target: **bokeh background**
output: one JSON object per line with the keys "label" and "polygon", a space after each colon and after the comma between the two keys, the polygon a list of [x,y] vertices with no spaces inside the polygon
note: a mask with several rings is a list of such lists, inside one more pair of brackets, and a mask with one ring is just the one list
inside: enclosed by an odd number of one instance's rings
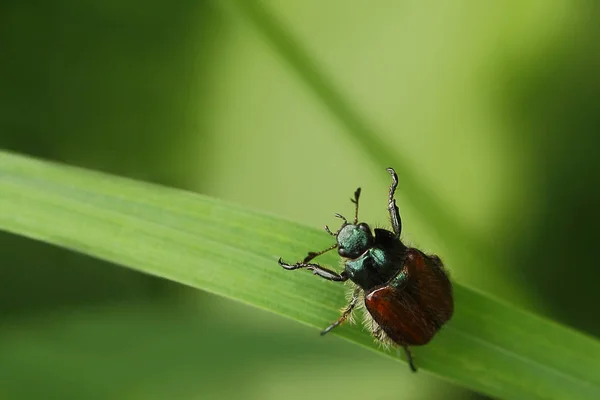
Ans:
{"label": "bokeh background", "polygon": [[[186,189],[235,202],[313,226],[334,223],[332,212],[351,212],[350,196],[357,186],[363,186],[362,218],[385,225],[386,166],[396,166],[411,191],[400,185],[399,199],[407,241],[441,255],[456,280],[595,336],[600,334],[597,246],[600,217],[600,9],[594,0],[464,1],[278,1],[54,0],[4,0],[0,5],[0,147],[53,160]],[[320,338],[317,331],[249,307],[21,237],[0,233],[0,399],[306,399],[357,398],[386,399],[483,398],[426,373],[411,375],[406,367],[334,337]]]}

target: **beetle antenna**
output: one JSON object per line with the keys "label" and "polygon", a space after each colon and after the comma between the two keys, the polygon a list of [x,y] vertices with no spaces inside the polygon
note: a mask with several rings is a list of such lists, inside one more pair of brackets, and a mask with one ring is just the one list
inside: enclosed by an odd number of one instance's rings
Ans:
{"label": "beetle antenna", "polygon": [[348,222],[346,218],[340,214],[339,213],[335,213],[334,216],[343,220],[344,221],[342,225],[336,232],[332,232],[328,226],[326,224],[324,228],[326,232],[330,234],[332,236],[337,237],[337,236],[344,226],[348,225]]}
{"label": "beetle antenna", "polygon": [[355,204],[355,213],[354,220],[353,224],[356,225],[358,221],[358,214],[359,202],[359,198],[361,193],[361,189],[359,186],[354,193],[354,199],[351,199],[351,202]]}
{"label": "beetle antenna", "polygon": [[337,213],[335,214],[334,215],[334,216],[343,220],[344,221],[344,225],[347,225],[348,223],[347,219],[345,217],[338,213]]}

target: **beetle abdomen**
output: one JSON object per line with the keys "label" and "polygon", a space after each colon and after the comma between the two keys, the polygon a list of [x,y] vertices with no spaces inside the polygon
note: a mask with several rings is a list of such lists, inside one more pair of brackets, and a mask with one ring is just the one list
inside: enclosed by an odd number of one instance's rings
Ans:
{"label": "beetle abdomen", "polygon": [[429,342],[440,328],[451,318],[453,311],[453,301],[451,284],[438,257],[430,257],[415,249],[411,248],[407,250],[404,267],[399,274],[406,274],[407,278],[405,282],[397,282],[393,279],[387,284],[375,288],[365,294],[365,306],[374,319],[388,336],[391,340],[401,345],[423,345]]}

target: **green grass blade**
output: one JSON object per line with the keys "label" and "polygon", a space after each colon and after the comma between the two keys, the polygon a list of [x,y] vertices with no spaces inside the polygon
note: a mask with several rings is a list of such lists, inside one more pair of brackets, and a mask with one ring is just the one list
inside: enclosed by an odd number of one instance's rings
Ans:
{"label": "green grass blade", "polygon": [[[324,232],[192,193],[0,152],[0,229],[40,240],[243,302],[293,319],[319,329],[338,316],[338,310],[344,303],[344,289],[341,285],[321,280],[304,271],[287,272],[278,267],[276,260],[280,255],[289,260],[300,259],[309,250],[324,248],[332,240]],[[528,313],[460,285],[455,284],[456,315],[430,345],[413,350],[419,367],[464,386],[495,397],[521,399],[600,399],[600,344],[597,340]],[[392,357],[397,355],[379,350],[367,333],[357,326],[342,326],[335,334]],[[324,262],[336,263],[336,256],[324,256]]]}

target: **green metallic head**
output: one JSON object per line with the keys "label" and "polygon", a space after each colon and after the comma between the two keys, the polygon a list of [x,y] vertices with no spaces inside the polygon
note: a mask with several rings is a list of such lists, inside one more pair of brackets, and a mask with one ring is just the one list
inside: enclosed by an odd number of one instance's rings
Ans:
{"label": "green metallic head", "polygon": [[340,229],[337,234],[337,246],[339,255],[346,258],[354,259],[360,256],[372,246],[374,242],[373,236],[369,227],[366,223],[350,224],[345,223]]}

